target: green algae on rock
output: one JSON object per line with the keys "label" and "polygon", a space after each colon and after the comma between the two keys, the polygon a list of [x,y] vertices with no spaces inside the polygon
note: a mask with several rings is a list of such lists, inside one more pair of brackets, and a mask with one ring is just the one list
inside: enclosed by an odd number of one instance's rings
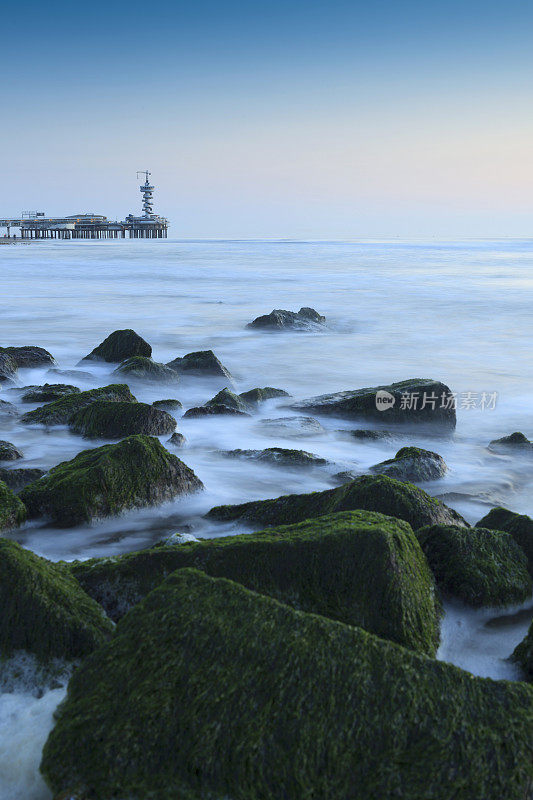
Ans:
{"label": "green algae on rock", "polygon": [[45,470],[37,468],[4,468],[0,467],[0,481],[2,481],[11,489],[16,492],[45,475]]}
{"label": "green algae on rock", "polygon": [[167,411],[173,411],[182,409],[183,407],[182,403],[176,399],[170,398],[168,399],[157,400],[152,403],[152,405],[157,408],[160,408]]}
{"label": "green algae on rock", "polygon": [[133,356],[141,356],[150,358],[152,353],[152,349],[150,345],[132,329],[116,330],[108,336],[105,340],[86,356],[81,360],[87,360],[104,361],[110,363],[119,363]]}
{"label": "green algae on rock", "polygon": [[533,519],[529,516],[516,513],[502,507],[495,507],[484,517],[475,526],[505,531],[510,534],[527,556],[529,573],[533,576]]}
{"label": "green algae on rock", "polygon": [[19,496],[27,506],[29,517],[43,516],[61,527],[67,527],[118,514],[124,510],[160,504],[177,496],[202,489],[203,485],[194,472],[174,455],[168,452],[156,438],[143,435],[132,435],[117,443],[83,451],[74,458],[55,467],[44,477],[23,489]]}
{"label": "green algae on rock", "polygon": [[405,522],[372,512],[352,511],[325,516],[293,525],[281,526],[256,533],[185,543],[178,547],[162,545],[113,559],[96,559],[71,564],[72,572],[88,594],[102,604],[111,618],[117,619],[177,568],[196,567],[215,577],[225,577],[300,609],[361,627],[375,634],[424,653],[434,654],[438,643],[439,629],[433,579],[424,556],[410,526]]}
{"label": "green algae on rock", "polygon": [[113,632],[113,624],[104,614],[102,608],[84,592],[80,585],[65,568],[38,556],[14,542],[0,537],[0,604],[2,611],[0,618],[0,654],[3,658],[11,656],[15,651],[24,650],[43,660],[53,658],[76,659],[86,655],[105,642]]}
{"label": "green algae on rock", "polygon": [[523,602],[532,592],[532,582],[527,570],[527,560],[525,554],[508,533],[479,527],[467,528],[451,525],[432,525],[417,530],[416,534],[433,572],[438,586],[446,593],[454,596],[473,606],[497,606]]}
{"label": "green algae on rock", "polygon": [[414,485],[384,476],[362,476],[333,489],[305,494],[286,495],[275,499],[254,501],[236,505],[216,506],[208,512],[207,517],[223,521],[240,519],[256,521],[268,525],[288,524],[334,512],[358,509],[377,512],[405,520],[415,529],[430,524],[452,524],[468,526],[464,519],[455,511]]}
{"label": "green algae on rock", "polygon": [[218,451],[220,455],[230,458],[241,458],[264,463],[267,463],[290,467],[293,466],[303,467],[310,466],[325,466],[330,463],[326,459],[307,451],[295,449],[273,447],[260,450],[248,450],[238,449],[227,451]]}
{"label": "green algae on rock", "polygon": [[28,424],[34,424],[55,425],[68,424],[70,420],[77,412],[93,403],[100,401],[137,403],[136,399],[126,384],[112,384],[107,386],[69,395],[26,413],[21,418],[21,422]]}
{"label": "green algae on rock", "polygon": [[527,680],[533,683],[533,623],[532,623],[525,638],[515,649],[511,657],[512,660],[520,664],[525,673]]}
{"label": "green algae on rock", "polygon": [[246,403],[253,406],[256,406],[269,399],[284,397],[290,397],[289,393],[284,390],[271,387],[264,387],[262,388],[255,388],[239,394],[239,397]]}
{"label": "green algae on rock", "polygon": [[101,438],[118,439],[135,434],[142,434],[158,436],[172,433],[176,427],[176,421],[169,413],[151,405],[142,403],[98,401],[87,406],[71,417],[69,425],[72,431],[88,438]]}
{"label": "green algae on rock", "polygon": [[3,480],[0,480],[0,530],[5,530],[16,527],[24,521],[26,517],[26,509],[23,503],[6,484]]}
{"label": "green algae on rock", "polygon": [[212,350],[191,352],[182,357],[178,357],[167,363],[167,366],[179,374],[183,374],[224,378],[232,381],[231,373],[227,370],[217,357]]}
{"label": "green algae on rock", "polygon": [[0,461],[14,461],[23,458],[22,452],[15,447],[12,443],[4,440],[0,440]]}
{"label": "green algae on rock", "polygon": [[378,463],[370,468],[373,473],[384,474],[396,479],[406,481],[430,481],[443,478],[447,471],[447,466],[443,458],[437,453],[420,448],[411,446],[400,448],[394,458]]}
{"label": "green algae on rock", "polygon": [[81,393],[79,387],[67,384],[50,384],[46,383],[40,386],[30,387],[21,397],[22,402],[33,403],[43,403],[52,402],[66,396]]}
{"label": "green algae on rock", "polygon": [[53,792],[83,786],[89,798],[131,797],[158,800],[231,798],[235,800],[303,800],[350,800],[398,798],[405,800],[468,798],[524,800],[532,783],[533,691],[528,685],[478,678],[455,667],[415,653],[357,628],[298,610],[225,579],[210,577],[194,569],[177,570],[120,621],[113,639],[85,660],[70,680],[67,697],[58,710],[56,725],[44,747],[41,771]]}
{"label": "green algae on rock", "polygon": [[20,346],[18,347],[12,347],[0,348],[0,352],[9,355],[14,361],[18,368],[30,368],[53,364],[55,363],[53,356],[44,348],[36,346]]}
{"label": "green algae on rock", "polygon": [[133,379],[145,381],[155,381],[161,383],[175,383],[179,380],[176,372],[165,365],[154,361],[150,358],[137,355],[125,360],[114,370],[114,374],[119,375],[125,375]]}
{"label": "green algae on rock", "polygon": [[238,395],[226,387],[221,390],[212,398],[204,404],[207,407],[217,407],[221,405],[225,406],[229,408],[243,412],[248,412],[251,410],[251,406]]}
{"label": "green algae on rock", "polygon": [[0,348],[0,382],[13,382],[17,374],[17,364],[10,354],[5,351],[4,349]]}

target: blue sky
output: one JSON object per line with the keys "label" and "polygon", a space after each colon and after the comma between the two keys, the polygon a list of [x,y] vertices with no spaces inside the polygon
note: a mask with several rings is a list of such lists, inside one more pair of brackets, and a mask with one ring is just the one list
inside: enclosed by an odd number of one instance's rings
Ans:
{"label": "blue sky", "polygon": [[29,3],[2,24],[2,123],[0,131],[4,184],[0,215],[38,209],[52,215],[93,211],[117,218],[141,208],[135,170],[150,167],[157,188],[155,209],[171,218],[173,237],[288,237],[333,238],[379,236],[529,236],[533,228],[533,7],[529,3],[433,2],[241,2],[147,2],[75,4],[53,1]]}

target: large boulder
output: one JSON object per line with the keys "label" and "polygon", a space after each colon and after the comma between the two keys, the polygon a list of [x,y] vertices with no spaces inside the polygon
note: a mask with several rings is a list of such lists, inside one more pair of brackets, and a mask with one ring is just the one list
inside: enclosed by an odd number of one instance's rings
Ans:
{"label": "large boulder", "polygon": [[39,479],[45,474],[44,470],[37,468],[0,468],[0,481],[3,481],[13,492],[17,492],[21,489]]}
{"label": "large boulder", "polygon": [[276,527],[262,532],[182,544],[178,546],[159,546],[115,559],[98,559],[72,564],[73,574],[90,596],[101,603],[112,618],[117,619],[177,568],[196,567],[215,577],[225,577],[301,609],[354,625],[413,649],[434,655],[438,641],[438,612],[435,599],[433,578],[410,526],[406,523],[381,514],[351,511],[334,514],[292,525]]}
{"label": "large boulder", "polygon": [[254,501],[236,505],[216,506],[206,514],[210,518],[223,521],[240,519],[253,521],[268,525],[288,524],[334,512],[360,509],[382,513],[408,522],[415,530],[426,525],[437,524],[468,525],[460,515],[416,486],[384,476],[363,476],[333,489],[305,494],[296,494],[283,496],[276,499]]}
{"label": "large boulder", "polygon": [[55,467],[44,477],[21,490],[20,497],[27,507],[30,517],[44,516],[60,526],[67,527],[118,514],[127,509],[156,505],[178,496],[202,489],[203,485],[193,472],[174,455],[168,452],[155,437],[134,434],[117,443],[83,451],[74,458]]}
{"label": "large boulder", "polygon": [[33,403],[43,403],[52,402],[66,396],[80,393],[79,387],[67,384],[45,384],[41,386],[29,387],[21,397],[22,402]]}
{"label": "large boulder", "polygon": [[131,357],[138,356],[150,358],[152,353],[152,349],[150,345],[132,329],[116,330],[108,336],[105,340],[81,360],[87,360],[102,361],[110,363],[119,363]]}
{"label": "large boulder", "polygon": [[98,401],[87,406],[79,411],[70,419],[69,426],[72,431],[88,438],[118,439],[135,434],[143,434],[157,436],[172,433],[176,427],[176,420],[167,412],[148,404],[142,403]]}
{"label": "large boulder", "polygon": [[0,440],[0,462],[7,461],[14,461],[23,458],[22,452],[11,443],[4,440]]}
{"label": "large boulder", "polygon": [[260,450],[248,450],[238,449],[227,451],[218,451],[221,456],[232,458],[240,458],[263,463],[273,464],[285,467],[302,467],[325,466],[329,464],[328,460],[317,455],[303,450],[273,447]]}
{"label": "large boulder", "polygon": [[515,649],[511,657],[513,661],[518,662],[524,671],[527,680],[533,683],[533,623],[532,623],[525,638]]}
{"label": "large boulder", "polygon": [[225,415],[245,417],[249,417],[251,415],[247,412],[222,404],[214,404],[210,406],[201,406],[188,409],[183,416],[183,418],[198,418],[210,416]]}
{"label": "large boulder", "polygon": [[125,384],[112,384],[107,386],[69,395],[22,415],[21,422],[29,424],[60,425],[69,423],[71,418],[79,411],[93,403],[101,401],[136,403],[136,399]]}
{"label": "large boulder", "polygon": [[30,368],[46,366],[55,363],[55,360],[49,352],[43,348],[35,346],[22,346],[18,347],[12,347],[0,348],[0,353],[8,354],[14,361],[18,368]]}
{"label": "large boulder", "polygon": [[232,409],[247,413],[251,410],[251,406],[239,396],[226,387],[220,391],[212,398],[205,403],[205,407],[217,407],[222,405]]}
{"label": "large boulder", "polygon": [[53,793],[82,786],[91,798],[132,797],[156,800],[215,798],[286,800],[351,800],[397,798],[407,800],[465,798],[525,800],[532,780],[533,690],[525,684],[480,679],[453,666],[422,656],[357,628],[298,610],[227,580],[189,569],[176,571],[118,623],[115,637],[83,662],[70,681],[67,697],[56,713],[56,725],[44,747],[41,770]]}
{"label": "large boulder", "polygon": [[0,531],[10,529],[16,527],[24,521],[26,517],[26,509],[23,503],[6,484],[0,479]]}
{"label": "large boulder", "polygon": [[523,550],[528,560],[528,570],[533,577],[533,519],[529,516],[516,513],[502,507],[495,507],[484,517],[476,523],[476,527],[482,527],[491,529],[504,531],[510,534],[516,542]]}
{"label": "large boulder", "polygon": [[113,625],[98,604],[86,594],[67,569],[38,556],[14,542],[0,537],[0,606],[2,610],[0,617],[0,656],[5,658],[20,650],[34,654],[40,659],[58,658],[75,659],[85,656],[103,643],[111,636]]}
{"label": "large boulder", "polygon": [[402,447],[396,454],[394,458],[378,463],[370,468],[373,473],[387,475],[398,480],[419,482],[430,481],[443,478],[447,471],[447,466],[443,458],[435,452],[416,447]]}
{"label": "large boulder", "polygon": [[257,329],[284,330],[288,329],[297,330],[309,330],[325,324],[326,318],[311,308],[307,307],[302,307],[298,312],[294,312],[280,309],[275,309],[268,314],[260,316],[247,325],[248,328]]}
{"label": "large boulder", "polygon": [[509,453],[520,453],[533,454],[533,442],[529,441],[523,433],[519,432],[515,432],[507,436],[494,440],[489,443],[489,449],[496,452]]}
{"label": "large boulder", "polygon": [[261,403],[269,399],[291,396],[284,390],[271,387],[265,387],[261,388],[257,387],[242,393],[239,396],[244,402],[252,406],[257,406]]}
{"label": "large boulder", "polygon": [[114,374],[121,376],[123,375],[129,378],[144,381],[153,381],[161,383],[176,383],[178,380],[178,376],[175,371],[163,364],[155,362],[150,358],[139,356],[134,356],[125,360],[114,370]]}
{"label": "large boulder", "polygon": [[427,558],[438,585],[445,594],[454,596],[473,606],[497,606],[523,602],[531,595],[532,582],[527,570],[527,560],[525,554],[508,533],[478,527],[468,528],[451,525],[433,525],[424,527],[416,531],[416,536]]}
{"label": "large boulder", "polygon": [[6,352],[5,349],[0,349],[0,383],[5,382],[12,382],[15,378],[17,374],[17,365],[13,357]]}
{"label": "large boulder", "polygon": [[167,411],[177,411],[182,409],[183,407],[182,403],[178,400],[173,398],[157,400],[151,404],[155,407]]}
{"label": "large boulder", "polygon": [[300,411],[331,415],[348,419],[370,419],[384,425],[421,423],[435,425],[446,428],[454,428],[456,423],[455,399],[448,386],[432,379],[410,379],[393,384],[317,396],[292,404],[291,408]]}
{"label": "large boulder", "polygon": [[231,382],[232,378],[231,374],[215,355],[212,350],[191,352],[182,357],[178,357],[167,363],[167,366],[179,374],[216,377],[226,379]]}

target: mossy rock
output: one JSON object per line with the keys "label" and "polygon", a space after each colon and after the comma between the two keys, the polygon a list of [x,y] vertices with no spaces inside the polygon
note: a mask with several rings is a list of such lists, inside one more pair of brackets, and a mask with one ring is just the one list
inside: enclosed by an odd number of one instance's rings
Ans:
{"label": "mossy rock", "polygon": [[533,623],[532,623],[525,638],[515,649],[511,657],[511,659],[519,664],[523,669],[528,681],[533,682]]}
{"label": "mossy rock", "polygon": [[17,374],[17,365],[15,361],[9,353],[8,354],[4,348],[0,348],[0,383],[5,382],[13,382]]}
{"label": "mossy rock", "polygon": [[9,355],[13,360],[18,368],[31,368],[54,364],[55,360],[51,354],[46,349],[36,346],[21,346],[19,347],[12,347],[0,348],[0,352]]}
{"label": "mossy rock", "polygon": [[3,480],[0,480],[0,530],[5,530],[16,527],[24,521],[26,517],[26,509],[23,503],[6,484]]}
{"label": "mossy rock", "polygon": [[101,401],[137,403],[136,399],[125,384],[112,384],[107,386],[69,395],[24,414],[20,421],[27,424],[60,425],[69,423],[71,418],[82,409],[93,403]]}
{"label": "mossy rock", "polygon": [[176,399],[165,399],[161,400],[157,400],[152,403],[153,406],[167,411],[173,411],[182,409],[183,407],[182,403]]}
{"label": "mossy rock", "polygon": [[398,480],[424,482],[443,478],[447,471],[447,466],[443,458],[437,453],[420,448],[411,446],[400,448],[394,458],[379,463],[371,467],[372,473],[387,475]]}
{"label": "mossy rock", "polygon": [[489,443],[489,449],[498,452],[525,452],[529,454],[533,453],[533,442],[529,441],[525,435],[521,432],[515,432],[507,436],[494,440]]}
{"label": "mossy rock", "polygon": [[131,357],[138,356],[150,358],[152,353],[152,349],[150,345],[132,329],[116,330],[107,337],[107,338],[82,360],[87,360],[104,361],[110,363],[119,363]]}
{"label": "mossy rock", "polygon": [[[456,414],[454,397],[449,387],[441,382],[430,379],[414,378],[391,384],[339,392],[332,394],[313,397],[290,405],[294,410],[331,415],[349,419],[369,419],[384,425],[395,424],[421,424],[453,429],[456,424]],[[379,407],[378,398],[389,396],[393,398],[388,404]]]}
{"label": "mossy rock", "polygon": [[171,444],[176,447],[181,447],[185,446],[186,442],[186,438],[182,433],[178,432],[174,432],[167,442]]}
{"label": "mossy rock", "polygon": [[248,328],[257,329],[286,330],[312,330],[325,324],[326,318],[318,313],[315,309],[308,307],[303,307],[297,312],[280,309],[275,309],[268,314],[257,317],[252,322],[247,325]]}
{"label": "mossy rock", "polygon": [[134,379],[145,381],[155,381],[161,383],[176,383],[178,380],[178,376],[175,371],[163,364],[155,362],[150,358],[139,356],[134,356],[124,361],[114,370],[114,374],[119,375],[124,375]]}
{"label": "mossy rock", "polygon": [[212,404],[214,405],[206,406],[194,407],[187,410],[183,416],[183,418],[195,418],[220,415],[233,416],[248,417],[251,415],[244,411],[222,404]]}
{"label": "mossy rock", "polygon": [[315,454],[302,450],[286,448],[273,447],[260,450],[248,450],[238,449],[227,451],[219,451],[220,455],[231,458],[241,458],[259,462],[291,467],[302,467],[325,466],[330,463],[325,459]]}
{"label": "mossy rock", "polygon": [[179,374],[197,375],[202,376],[218,377],[232,380],[231,374],[216,356],[212,350],[196,351],[174,359],[166,365]]}
{"label": "mossy rock", "polygon": [[523,602],[531,595],[532,582],[527,570],[526,556],[510,535],[504,532],[477,527],[466,529],[458,526],[432,525],[417,530],[416,535],[427,558],[438,585],[444,593],[454,596],[473,606],[497,606]]}
{"label": "mossy rock", "polygon": [[44,470],[37,468],[0,468],[0,481],[2,481],[12,490],[16,492],[40,478],[45,474]]}
{"label": "mossy rock", "polygon": [[229,408],[243,412],[248,412],[252,409],[249,404],[242,400],[240,396],[236,394],[226,387],[218,392],[215,396],[205,403],[205,407],[217,407],[221,405],[225,406]]}
{"label": "mossy rock", "polygon": [[70,680],[67,697],[58,710],[56,724],[44,748],[41,770],[53,792],[81,785],[90,799],[131,797],[158,800],[231,798],[235,800],[351,800],[397,798],[408,800],[449,800],[453,798],[493,800],[525,800],[532,783],[533,689],[525,684],[477,678],[455,667],[415,653],[357,628],[298,610],[225,579],[211,577],[192,569],[177,570],[119,622],[114,639],[85,660]]}
{"label": "mossy rock", "polygon": [[415,529],[430,524],[455,524],[469,526],[460,515],[416,486],[384,476],[361,476],[355,480],[333,489],[305,494],[296,494],[283,496],[276,499],[255,501],[236,505],[216,506],[208,512],[207,517],[223,521],[240,519],[257,521],[269,525],[288,524],[334,512],[358,509],[377,512],[405,520]]}
{"label": "mossy rock", "polygon": [[502,507],[495,507],[484,517],[475,526],[505,531],[510,534],[518,545],[522,548],[528,560],[528,570],[533,577],[533,519],[529,516],[516,513]]}
{"label": "mossy rock", "polygon": [[256,406],[269,399],[284,397],[290,397],[289,393],[283,390],[272,387],[265,387],[261,388],[254,388],[246,392],[240,393],[239,397],[246,403],[253,406]]}
{"label": "mossy rock", "polygon": [[0,537],[0,604],[2,611],[0,618],[0,654],[3,658],[11,656],[15,651],[24,650],[43,660],[54,658],[75,659],[85,656],[106,641],[112,633],[113,625],[103,612],[102,608],[82,590],[79,584],[66,569],[34,554],[14,542]]}
{"label": "mossy rock", "polygon": [[312,417],[306,416],[291,416],[289,417],[284,417],[260,420],[259,425],[262,433],[277,437],[280,436],[289,438],[321,435],[326,432],[321,423]]}
{"label": "mossy rock", "polygon": [[21,401],[31,403],[43,403],[52,402],[66,396],[80,393],[79,387],[67,384],[49,384],[47,383],[41,386],[32,387],[21,396]]}
{"label": "mossy rock", "polygon": [[55,467],[44,477],[23,489],[19,496],[27,506],[30,517],[44,516],[63,528],[118,514],[127,509],[160,504],[177,496],[201,489],[203,485],[193,472],[174,455],[168,452],[155,437],[134,434],[117,443],[83,451],[74,458]]}
{"label": "mossy rock", "polygon": [[410,526],[405,522],[371,512],[351,511],[325,516],[293,525],[276,527],[257,533],[213,539],[173,546],[159,546],[115,559],[98,559],[72,564],[73,574],[90,596],[101,603],[112,618],[117,619],[178,567],[197,567],[215,577],[225,577],[306,611],[321,614],[346,623],[359,626],[375,634],[428,654],[434,654],[438,643],[438,611],[435,604],[434,581],[424,556]]}
{"label": "mossy rock", "polygon": [[22,452],[16,448],[13,444],[9,442],[4,440],[0,440],[0,462],[7,461],[14,461],[23,458]]}
{"label": "mossy rock", "polygon": [[135,434],[143,434],[157,436],[172,433],[176,426],[176,420],[167,412],[148,404],[142,403],[98,401],[78,411],[70,420],[69,425],[72,431],[88,438],[99,438],[118,439]]}

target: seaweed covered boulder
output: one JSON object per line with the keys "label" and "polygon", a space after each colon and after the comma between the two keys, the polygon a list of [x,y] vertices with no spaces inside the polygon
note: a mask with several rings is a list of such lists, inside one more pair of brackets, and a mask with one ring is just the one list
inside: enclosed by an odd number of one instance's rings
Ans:
{"label": "seaweed covered boulder", "polygon": [[42,659],[57,658],[76,659],[86,655],[105,642],[113,632],[113,626],[99,605],[87,595],[66,569],[34,554],[12,541],[0,537],[0,606],[2,610],[0,617],[0,656],[7,657],[21,649]]}
{"label": "seaweed covered boulder", "polygon": [[167,411],[177,411],[182,409],[183,407],[182,403],[178,399],[169,398],[155,401],[151,404],[155,407]]}
{"label": "seaweed covered boulder", "polygon": [[171,415],[159,408],[143,403],[98,401],[87,406],[79,411],[70,419],[69,426],[72,431],[88,438],[99,438],[118,439],[135,434],[144,434],[158,436],[172,433],[176,426],[176,421]]}
{"label": "seaweed covered boulder", "polygon": [[169,443],[176,447],[181,447],[185,446],[186,442],[186,437],[182,433],[178,432],[174,432],[169,439],[167,443]]}
{"label": "seaweed covered boulder", "polygon": [[361,476],[336,488],[313,493],[287,495],[274,499],[254,501],[236,505],[217,506],[211,509],[207,516],[213,519],[225,521],[241,519],[254,521],[269,525],[288,524],[334,512],[358,509],[377,512],[405,520],[415,529],[432,524],[452,524],[468,526],[466,522],[458,513],[416,486],[384,476]]}
{"label": "seaweed covered boulder", "polygon": [[23,458],[22,452],[11,443],[8,441],[0,440],[0,462],[7,461],[14,461]]}
{"label": "seaweed covered boulder", "polygon": [[443,458],[437,453],[420,448],[411,446],[400,448],[394,458],[379,463],[371,467],[371,472],[378,474],[383,474],[399,480],[420,482],[436,480],[444,477],[447,471],[447,466]]}
{"label": "seaweed covered boulder", "polygon": [[348,419],[365,419],[372,420],[384,425],[395,424],[419,424],[435,426],[447,429],[455,428],[456,420],[455,399],[448,386],[441,382],[430,379],[409,379],[396,383],[318,396],[297,402],[291,405],[294,410],[313,413],[331,415]]}
{"label": "seaweed covered boulder", "polygon": [[103,387],[89,390],[69,395],[38,408],[23,415],[21,421],[27,424],[59,425],[69,423],[71,418],[79,411],[93,403],[101,401],[137,403],[136,399],[126,384],[113,384]]}
{"label": "seaweed covered boulder", "polygon": [[55,364],[55,360],[51,354],[44,348],[36,346],[21,346],[19,347],[12,347],[0,348],[0,353],[7,353],[13,360],[18,368],[32,368]]}
{"label": "seaweed covered boulder", "polygon": [[489,443],[489,449],[496,452],[509,453],[515,452],[520,453],[533,454],[533,443],[521,432],[515,432],[507,436],[494,440]]}
{"label": "seaweed covered boulder", "polygon": [[325,466],[330,463],[326,459],[307,451],[295,449],[273,447],[260,450],[248,450],[238,449],[227,451],[219,451],[220,455],[230,458],[240,458],[258,462],[271,464],[288,467],[302,467]]}
{"label": "seaweed covered boulder", "polygon": [[319,326],[323,326],[327,319],[312,308],[307,307],[303,307],[297,312],[289,311],[281,309],[275,309],[268,314],[260,316],[254,319],[247,327],[253,329],[284,330],[311,330]]}
{"label": "seaweed covered boulder", "polygon": [[79,387],[67,384],[49,384],[47,383],[41,386],[30,387],[21,397],[22,402],[33,403],[43,403],[52,402],[66,396],[80,393]]}
{"label": "seaweed covered boulder", "polygon": [[193,407],[187,410],[183,416],[183,418],[200,418],[210,416],[225,415],[230,416],[249,417],[250,413],[222,404],[212,404],[214,405],[206,406]]}
{"label": "seaweed covered boulder", "polygon": [[252,406],[257,406],[267,400],[277,398],[290,396],[289,393],[284,390],[271,387],[265,387],[261,388],[257,387],[242,393],[238,396],[246,403]]}
{"label": "seaweed covered boulder", "polygon": [[13,382],[17,374],[17,365],[14,359],[4,349],[0,349],[0,383],[5,382]]}
{"label": "seaweed covered boulder", "polygon": [[131,357],[138,356],[150,358],[152,353],[152,348],[144,339],[131,329],[113,331],[105,340],[81,360],[87,360],[102,361],[110,363],[119,363]]}
{"label": "seaweed covered boulder", "polygon": [[153,381],[161,383],[176,383],[178,379],[177,373],[165,365],[154,361],[150,358],[141,356],[134,356],[123,361],[114,371],[114,375],[123,375],[135,380],[146,381]]}
{"label": "seaweed covered boulder", "polygon": [[523,669],[528,681],[533,682],[533,623],[532,623],[525,638],[515,649],[511,657],[513,661],[517,662]]}
{"label": "seaweed covered boulder", "polygon": [[239,396],[226,387],[220,391],[212,398],[205,403],[205,407],[217,407],[221,405],[246,413],[251,410],[251,406]]}
{"label": "seaweed covered boulder", "polygon": [[202,489],[203,485],[191,469],[164,448],[157,438],[141,435],[128,436],[118,443],[83,451],[71,460],[60,464],[48,472],[46,476],[24,488],[19,495],[27,507],[30,517],[44,516],[63,528],[118,514],[127,509],[156,505],[178,496]]}
{"label": "seaweed covered boulder", "polygon": [[5,482],[0,479],[0,531],[16,527],[24,521],[26,517],[26,509],[23,503],[19,498]]}
{"label": "seaweed covered boulder", "polygon": [[477,678],[451,665],[435,661],[356,628],[313,614],[305,613],[222,578],[213,578],[194,569],[177,570],[119,622],[114,639],[87,658],[74,674],[43,752],[41,770],[53,792],[82,786],[91,798],[131,797],[158,800],[213,798],[288,800],[350,800],[400,798],[407,800],[465,798],[524,800],[532,781],[533,691],[529,685]]}
{"label": "seaweed covered boulder", "polygon": [[45,473],[45,471],[39,468],[4,468],[0,467],[0,481],[3,481],[9,488],[15,492],[19,491],[26,486],[42,477]]}
{"label": "seaweed covered boulder", "polygon": [[522,548],[528,560],[528,570],[533,577],[533,519],[529,516],[516,513],[502,507],[495,507],[484,517],[476,523],[476,527],[481,527],[504,531],[510,534],[518,545]]}
{"label": "seaweed covered boulder", "polygon": [[437,584],[444,593],[454,596],[473,606],[502,606],[522,602],[528,598],[532,590],[532,581],[527,569],[527,560],[525,554],[508,533],[478,527],[468,528],[450,525],[431,525],[417,530],[416,535],[435,577]]}
{"label": "seaweed covered boulder", "polygon": [[212,350],[191,352],[182,357],[178,357],[167,363],[167,366],[179,374],[185,375],[213,377],[225,379],[231,382],[232,378],[231,374],[216,356]]}
{"label": "seaweed covered boulder", "polygon": [[103,605],[109,615],[115,620],[177,568],[196,567],[215,577],[225,577],[301,609],[359,626],[375,634],[424,653],[434,654],[438,641],[438,612],[435,599],[433,578],[421,549],[409,525],[403,521],[371,512],[352,511],[333,514],[293,525],[281,526],[257,533],[186,543],[180,546],[159,546],[115,559],[99,559],[72,564],[73,574],[92,597]]}

